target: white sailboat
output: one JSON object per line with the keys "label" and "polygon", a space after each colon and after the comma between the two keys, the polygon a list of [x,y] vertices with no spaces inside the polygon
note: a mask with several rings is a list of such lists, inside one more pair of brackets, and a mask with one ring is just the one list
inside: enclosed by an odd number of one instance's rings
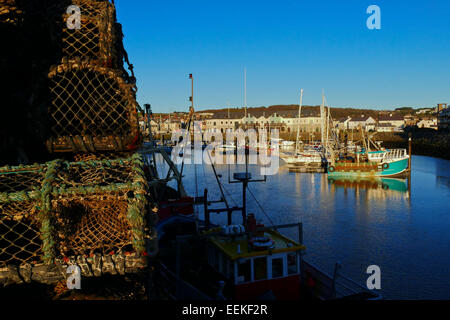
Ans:
{"label": "white sailboat", "polygon": [[[295,145],[295,150],[293,154],[289,154],[285,153],[282,158],[288,165],[288,167],[293,167],[301,165],[305,165],[312,164],[317,166],[322,164],[323,160],[322,154],[319,150],[312,148],[308,148],[300,152],[299,147],[300,143],[300,127],[301,113],[303,93],[303,89],[301,89],[300,96],[300,101],[298,114],[298,118],[297,135]],[[321,113],[323,118],[322,110],[321,106]]]}

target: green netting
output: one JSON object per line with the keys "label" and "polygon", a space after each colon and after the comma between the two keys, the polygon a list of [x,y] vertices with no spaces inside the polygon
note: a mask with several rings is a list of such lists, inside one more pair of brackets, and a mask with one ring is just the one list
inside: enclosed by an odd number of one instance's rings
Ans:
{"label": "green netting", "polygon": [[[72,256],[91,256],[95,254],[108,255],[126,252],[145,253],[147,233],[146,216],[148,209],[148,187],[143,169],[143,161],[138,153],[129,158],[110,160],[75,162],[54,161],[41,165],[0,168],[0,268],[9,265],[31,264],[40,262],[51,263],[54,259]],[[152,241],[156,241],[155,233],[151,235]]]}

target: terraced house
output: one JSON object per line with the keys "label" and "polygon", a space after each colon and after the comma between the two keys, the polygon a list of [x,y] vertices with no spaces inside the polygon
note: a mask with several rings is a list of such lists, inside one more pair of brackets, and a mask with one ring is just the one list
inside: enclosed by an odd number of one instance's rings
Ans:
{"label": "terraced house", "polygon": [[223,111],[217,112],[209,119],[205,120],[205,129],[215,132],[220,132],[225,133],[227,129],[250,128],[259,129],[277,129],[284,133],[295,133],[300,124],[300,132],[320,132],[321,124],[321,119],[319,115],[304,112],[299,120],[298,115],[298,111],[291,110],[274,112],[253,110],[245,115],[244,110],[237,112],[235,111],[230,113]]}

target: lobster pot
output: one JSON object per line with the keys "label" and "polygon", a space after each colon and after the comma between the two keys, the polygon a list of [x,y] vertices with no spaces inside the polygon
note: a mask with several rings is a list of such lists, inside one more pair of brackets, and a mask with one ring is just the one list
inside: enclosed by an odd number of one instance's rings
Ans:
{"label": "lobster pot", "polygon": [[41,224],[38,217],[40,202],[39,192],[34,191],[41,189],[41,183],[45,174],[45,167],[33,166],[26,167],[6,167],[0,168],[0,269],[10,265],[32,264],[41,261],[42,251],[42,242],[40,238],[40,234]]}
{"label": "lobster pot", "polygon": [[[90,255],[95,253],[106,254],[123,250],[128,251],[133,251],[133,241],[144,250],[142,234],[144,226],[143,214],[145,210],[145,199],[146,193],[145,180],[139,180],[140,188],[136,189],[133,185],[136,179],[134,169],[129,161],[122,162],[118,161],[93,161],[76,163],[64,167],[55,182],[56,186],[64,186],[64,190],[56,197],[52,199],[52,210],[57,221],[56,228],[58,236],[57,242],[58,244],[57,253],[62,256],[79,255]],[[132,221],[137,229],[133,232],[133,226],[128,219],[128,207],[144,205],[141,209],[136,208]]]}
{"label": "lobster pot", "polygon": [[135,87],[125,82],[119,71],[92,64],[90,60],[63,60],[63,64],[52,68],[49,74],[51,102],[48,111],[51,133],[46,145],[50,152],[84,152],[113,151],[117,152],[135,150],[140,140],[137,112],[137,103],[135,97]]}
{"label": "lobster pot", "polygon": [[81,18],[80,29],[69,28],[67,23],[71,16],[71,13],[67,13],[67,8],[63,16],[63,26],[61,38],[61,47],[62,55],[69,58],[82,57],[87,57],[99,64],[109,66],[115,68],[121,68],[123,64],[119,54],[116,50],[118,41],[122,42],[122,38],[117,36],[115,25],[115,8],[113,4],[108,1],[82,0],[73,0],[71,4],[80,8]]}
{"label": "lobster pot", "polygon": [[[99,276],[103,274],[122,274],[139,272],[147,266],[147,257],[157,253],[157,236],[155,226],[156,212],[151,209],[146,178],[144,173],[142,155],[136,154],[128,158],[98,161],[76,162],[53,161],[41,166],[16,168],[1,171],[2,191],[9,190],[0,194],[0,234],[2,245],[0,251],[0,284],[33,281],[52,283],[65,279],[67,265],[75,263],[80,266],[83,276]],[[13,183],[10,181],[21,181],[22,174],[24,182]]]}

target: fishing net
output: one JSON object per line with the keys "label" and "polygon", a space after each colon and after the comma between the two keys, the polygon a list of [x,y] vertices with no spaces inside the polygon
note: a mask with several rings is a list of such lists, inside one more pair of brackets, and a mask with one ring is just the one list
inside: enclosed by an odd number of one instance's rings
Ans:
{"label": "fishing net", "polygon": [[50,119],[51,138],[47,141],[47,146],[50,152],[72,152],[123,151],[135,149],[140,140],[137,113],[137,103],[135,97],[135,87],[125,82],[119,71],[92,64],[90,60],[83,60],[78,59],[70,60],[65,59],[61,65],[53,67],[49,74],[51,97],[51,104],[48,111]]}
{"label": "fishing net", "polygon": [[[97,276],[109,269],[110,274],[116,272],[122,258],[122,272],[146,267],[145,255],[155,255],[157,248],[157,238],[154,224],[156,213],[152,208],[141,155],[135,154],[129,158],[75,162],[56,160],[45,164],[25,167],[0,167],[0,284],[4,278],[12,275],[4,269],[13,266],[39,269],[62,260],[83,261],[75,263],[91,265],[82,272],[89,276],[96,264]],[[41,274],[39,280],[51,281],[60,279],[65,274],[53,275],[47,271],[32,273],[36,275]]]}
{"label": "fishing net", "polygon": [[115,19],[115,6],[107,1],[73,0],[72,5],[79,6],[81,13],[81,23],[79,29],[67,27],[67,22],[71,15],[66,12],[63,17],[64,27],[62,31],[62,50],[63,56],[70,58],[79,57],[88,57],[103,65],[111,66],[116,68],[120,67],[119,62],[118,55],[115,51],[116,47],[115,44],[117,40],[121,41],[121,38],[116,40]]}
{"label": "fishing net", "polygon": [[127,152],[104,152],[100,153],[80,153],[74,154],[71,158],[72,161],[77,162],[81,162],[105,160],[113,160],[119,158],[126,158],[131,157],[131,153]]}
{"label": "fishing net", "polygon": [[28,167],[18,168],[14,168],[4,167],[0,171],[0,267],[10,264],[14,264],[31,263],[39,261],[42,254],[41,247],[42,243],[39,236],[40,224],[37,218],[37,213],[39,201],[29,196],[29,194],[40,188],[40,183],[43,178],[43,168]]}
{"label": "fishing net", "polygon": [[4,23],[8,24],[17,25],[22,23],[24,18],[24,13],[23,9],[19,6],[18,5],[15,0],[0,0],[0,23]]}
{"label": "fishing net", "polygon": [[104,254],[115,253],[119,251],[132,251],[132,231],[126,215],[128,206],[128,202],[125,194],[119,192],[106,195],[100,193],[85,197],[81,199],[77,196],[53,202],[53,208],[56,214],[59,245],[58,250],[62,256],[81,255],[90,255],[96,253]]}

